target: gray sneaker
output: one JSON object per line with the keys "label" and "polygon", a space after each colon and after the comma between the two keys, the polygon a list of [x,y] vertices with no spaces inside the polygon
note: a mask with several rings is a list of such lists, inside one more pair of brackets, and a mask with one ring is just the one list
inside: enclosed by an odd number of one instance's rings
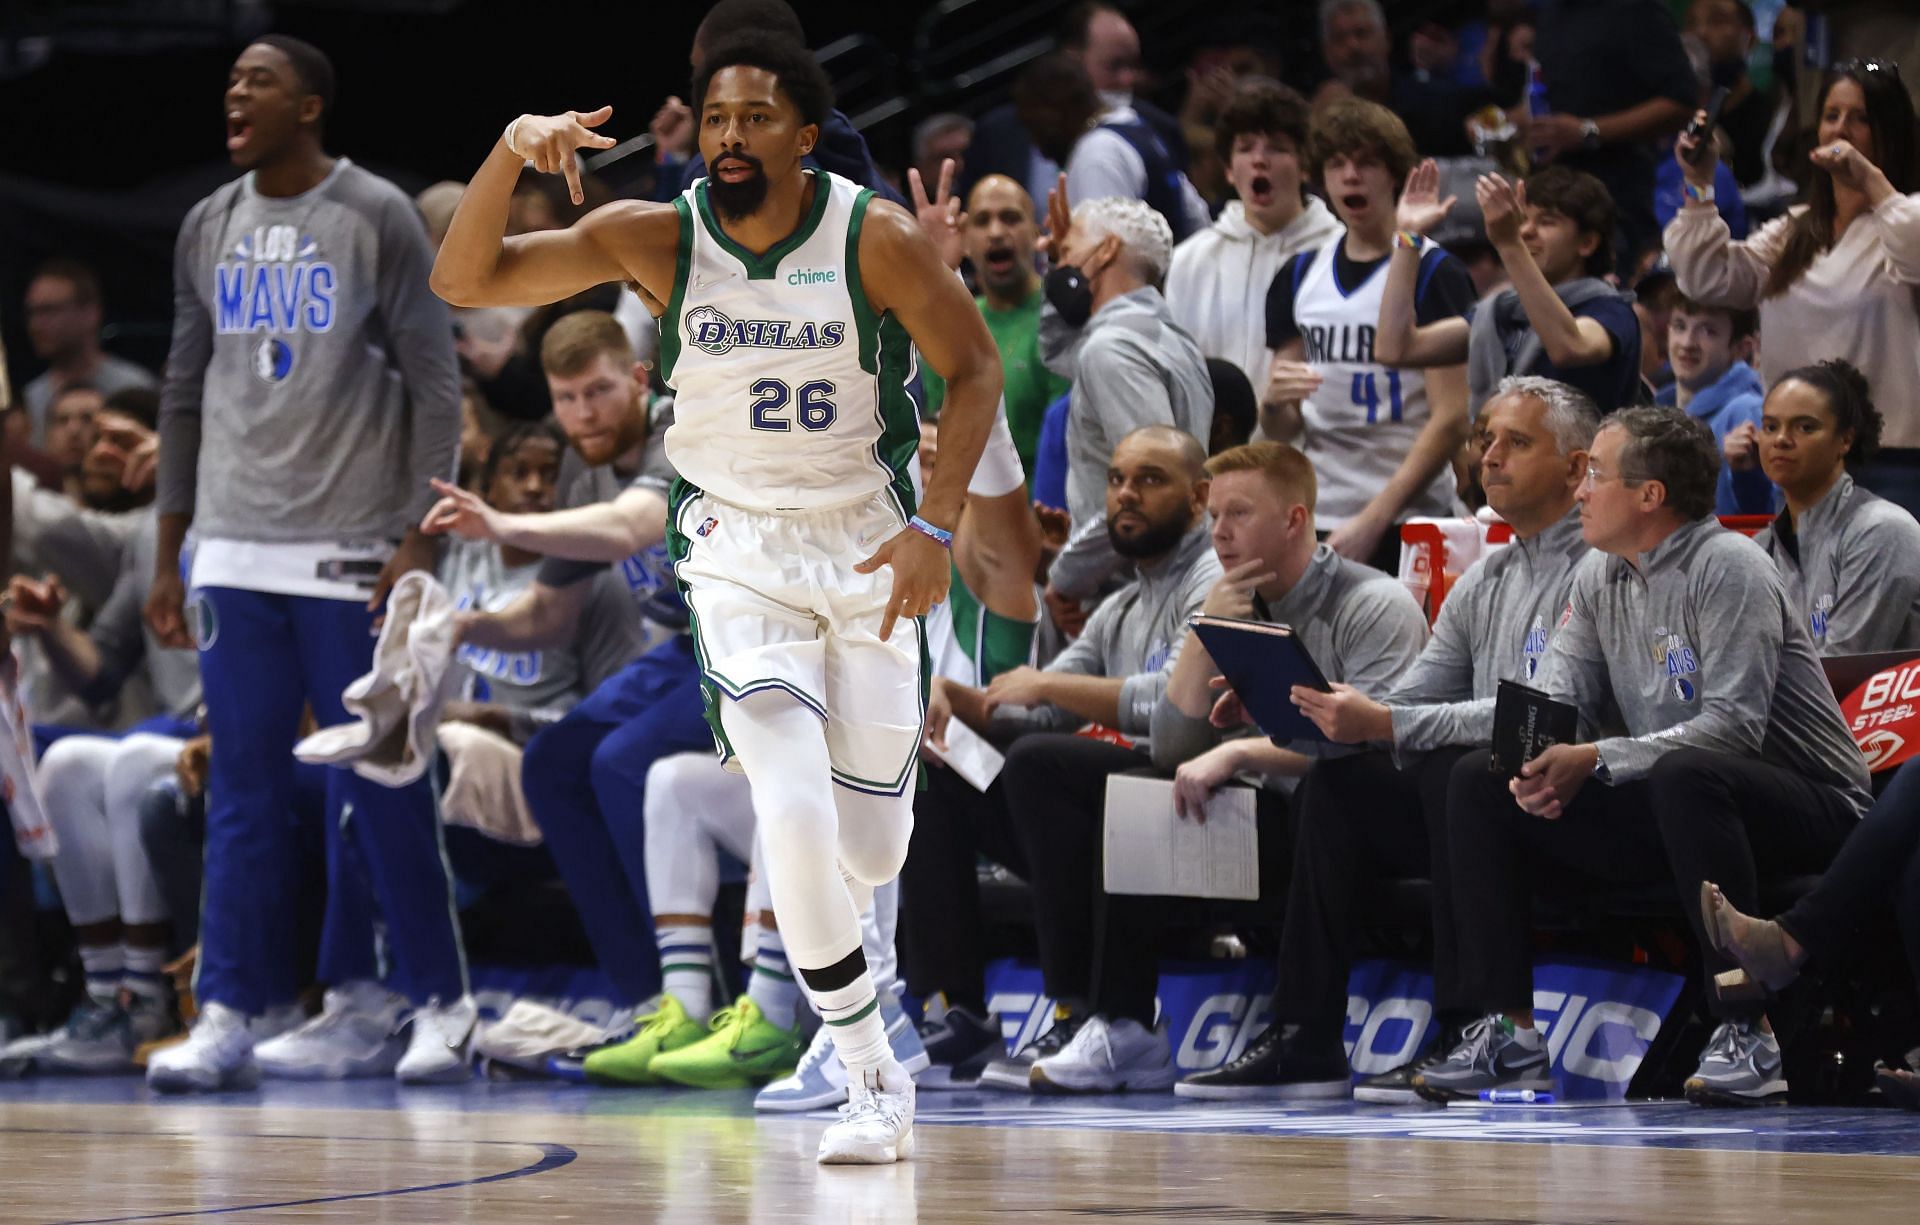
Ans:
{"label": "gray sneaker", "polygon": [[1461,1042],[1441,1060],[1413,1076],[1412,1085],[1421,1098],[1439,1103],[1455,1100],[1476,1100],[1482,1091],[1501,1090],[1552,1092],[1550,1054],[1538,1030],[1520,1029],[1504,1017],[1494,1013],[1464,1028]]}
{"label": "gray sneaker", "polygon": [[994,1059],[985,1066],[977,1080],[977,1088],[1022,1093],[1031,1092],[1031,1070],[1037,1060],[1057,1054],[1067,1046],[1087,1019],[1084,1015],[1071,1015],[1057,1019],[1049,1029],[1012,1055]]}
{"label": "gray sneaker", "polygon": [[170,1011],[162,1001],[135,994],[127,996],[124,1003],[107,1004],[85,1000],[55,1039],[38,1057],[39,1068],[50,1073],[109,1073],[135,1070],[134,1051],[141,1045],[167,1036],[174,1028]]}
{"label": "gray sneaker", "polygon": [[1685,1082],[1686,1100],[1698,1106],[1756,1105],[1784,1099],[1789,1089],[1783,1074],[1782,1053],[1776,1037],[1747,1021],[1723,1021],[1716,1029],[1703,1051],[1696,1073]]}

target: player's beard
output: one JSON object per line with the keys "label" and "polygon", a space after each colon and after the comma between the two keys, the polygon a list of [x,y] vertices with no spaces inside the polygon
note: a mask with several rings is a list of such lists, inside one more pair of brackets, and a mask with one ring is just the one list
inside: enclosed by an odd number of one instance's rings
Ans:
{"label": "player's beard", "polygon": [[769,180],[759,159],[743,153],[729,153],[724,160],[742,162],[752,167],[753,176],[738,182],[729,182],[713,174],[709,174],[708,185],[709,198],[722,219],[726,221],[740,221],[755,214],[765,202],[769,188]]}
{"label": "player's beard", "polygon": [[1155,520],[1143,515],[1147,520],[1146,526],[1130,536],[1115,532],[1110,522],[1108,526],[1109,541],[1116,553],[1130,560],[1149,560],[1170,553],[1192,528],[1192,517],[1176,515],[1163,519]]}

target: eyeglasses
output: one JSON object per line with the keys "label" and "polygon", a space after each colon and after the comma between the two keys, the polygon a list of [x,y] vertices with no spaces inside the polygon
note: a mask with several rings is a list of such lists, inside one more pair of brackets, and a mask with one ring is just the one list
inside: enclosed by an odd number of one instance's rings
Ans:
{"label": "eyeglasses", "polygon": [[1597,485],[1611,479],[1620,481],[1623,485],[1632,486],[1644,483],[1644,478],[1629,478],[1622,476],[1610,476],[1597,467],[1590,463],[1586,469],[1585,478],[1586,483]]}

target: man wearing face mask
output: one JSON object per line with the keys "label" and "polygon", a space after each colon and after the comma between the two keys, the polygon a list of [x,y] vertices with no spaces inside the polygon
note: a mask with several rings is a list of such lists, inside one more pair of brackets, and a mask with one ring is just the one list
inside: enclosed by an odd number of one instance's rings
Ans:
{"label": "man wearing face mask", "polygon": [[1072,524],[1070,541],[1050,570],[1049,601],[1087,599],[1123,564],[1108,538],[1104,516],[1108,459],[1120,438],[1147,425],[1171,425],[1201,440],[1210,437],[1214,405],[1212,384],[1199,344],[1175,322],[1161,291],[1172,255],[1172,235],[1164,218],[1140,200],[1111,197],[1083,202],[1069,214],[1062,183],[1049,198],[1049,251],[1057,264],[1042,282],[1047,304],[1041,319],[1042,350],[1050,370],[1073,381],[1073,400],[1068,420],[1066,500]]}

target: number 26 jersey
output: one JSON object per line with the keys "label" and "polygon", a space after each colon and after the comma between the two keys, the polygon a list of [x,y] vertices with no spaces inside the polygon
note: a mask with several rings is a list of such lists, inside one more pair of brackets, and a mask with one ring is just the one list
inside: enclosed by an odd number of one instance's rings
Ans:
{"label": "number 26 jersey", "polygon": [[916,358],[904,327],[869,304],[858,266],[858,241],[873,193],[825,171],[810,171],[814,193],[796,231],[761,255],[750,252],[726,236],[708,199],[706,178],[697,181],[675,200],[680,234],[673,292],[660,324],[662,376],[676,394],[674,422],[665,436],[667,456],[682,479],[723,501],[759,511],[810,511],[852,503],[889,491],[908,515],[913,505],[910,472],[918,448],[918,409],[909,393]]}

